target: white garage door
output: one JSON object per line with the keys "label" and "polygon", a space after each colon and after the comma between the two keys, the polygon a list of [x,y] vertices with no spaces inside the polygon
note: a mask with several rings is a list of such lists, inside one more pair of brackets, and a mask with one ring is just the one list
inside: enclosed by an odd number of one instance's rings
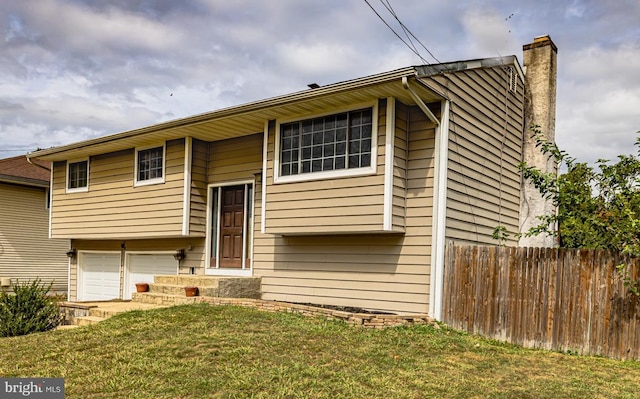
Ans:
{"label": "white garage door", "polygon": [[178,271],[178,264],[172,254],[127,254],[127,264],[128,276],[127,281],[128,288],[125,292],[125,299],[131,299],[131,293],[136,291],[135,283],[142,282],[153,283],[153,275],[175,275]]}
{"label": "white garage door", "polygon": [[78,292],[78,297],[80,301],[109,300],[119,298],[120,294],[120,253],[82,253],[80,259],[80,274]]}

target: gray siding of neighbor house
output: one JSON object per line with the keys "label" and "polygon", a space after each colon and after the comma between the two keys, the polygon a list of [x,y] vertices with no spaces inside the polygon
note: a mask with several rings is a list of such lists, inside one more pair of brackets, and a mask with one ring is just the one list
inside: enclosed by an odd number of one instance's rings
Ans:
{"label": "gray siding of neighbor house", "polygon": [[53,282],[52,291],[67,293],[67,279],[68,260],[66,253],[69,249],[69,240],[48,238],[49,224],[49,211],[46,207],[46,188],[0,183],[0,277],[23,281],[39,278],[46,283]]}

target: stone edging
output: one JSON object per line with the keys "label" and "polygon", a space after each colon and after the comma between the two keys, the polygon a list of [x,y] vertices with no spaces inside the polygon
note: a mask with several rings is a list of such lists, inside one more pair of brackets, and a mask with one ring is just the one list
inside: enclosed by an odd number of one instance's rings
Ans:
{"label": "stone edging", "polygon": [[312,306],[256,299],[204,297],[197,297],[196,302],[208,303],[215,305],[235,305],[255,308],[263,311],[276,312],[285,312],[301,314],[307,316],[320,316],[325,317],[330,320],[341,320],[351,325],[367,328],[379,328],[416,325],[421,324],[430,324],[437,325],[434,319],[426,314],[393,315],[385,314],[359,313],[353,313]]}

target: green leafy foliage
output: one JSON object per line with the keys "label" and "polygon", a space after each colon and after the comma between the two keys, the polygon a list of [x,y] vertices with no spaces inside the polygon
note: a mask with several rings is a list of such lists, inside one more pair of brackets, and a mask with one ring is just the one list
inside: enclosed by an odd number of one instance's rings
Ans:
{"label": "green leafy foliage", "polygon": [[41,332],[50,330],[58,326],[61,321],[61,316],[56,302],[48,296],[52,284],[46,285],[37,279],[30,282],[18,283],[12,284],[12,293],[6,292],[0,292],[0,337],[4,337],[24,335],[36,332]]}
{"label": "green leafy foliage", "polygon": [[[557,209],[557,214],[538,216],[539,223],[527,231],[516,235],[534,236],[540,234],[547,234],[558,238],[561,248],[607,249],[640,258],[640,137],[634,143],[638,147],[636,155],[619,155],[615,162],[603,159],[598,160],[594,166],[578,162],[566,152],[558,148],[556,144],[544,139],[538,126],[531,126],[532,134],[538,148],[561,169],[566,169],[565,173],[560,174],[544,172],[523,162],[520,166],[524,179],[530,182],[540,192],[543,197],[551,201]],[[631,292],[640,296],[637,282],[629,280],[625,265],[618,265],[618,272]],[[494,232],[494,238],[505,241],[507,234],[499,225]]]}
{"label": "green leafy foliage", "polygon": [[619,155],[617,162],[601,159],[597,161],[595,167],[579,162],[557,147],[555,143],[544,140],[538,127],[533,126],[533,137],[543,153],[552,159],[561,167],[565,167],[567,171],[563,174],[545,173],[523,162],[520,167],[525,179],[531,182],[545,198],[551,200],[558,210],[556,214],[539,217],[540,223],[524,234],[530,235],[547,234],[559,237],[560,246],[567,248],[610,249],[637,257],[640,255],[640,138],[635,143],[638,148],[638,155]]}

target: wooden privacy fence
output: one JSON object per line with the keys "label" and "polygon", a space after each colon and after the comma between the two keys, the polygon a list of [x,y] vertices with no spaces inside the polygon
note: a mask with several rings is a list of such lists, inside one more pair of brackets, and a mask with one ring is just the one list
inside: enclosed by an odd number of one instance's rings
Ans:
{"label": "wooden privacy fence", "polygon": [[640,274],[640,261],[609,251],[542,248],[523,248],[488,246],[461,246],[448,243],[444,276],[443,321],[451,327],[524,346],[605,356],[622,359],[640,359],[640,298],[630,293],[615,266],[622,264],[628,265],[627,274],[633,281],[638,281]]}

